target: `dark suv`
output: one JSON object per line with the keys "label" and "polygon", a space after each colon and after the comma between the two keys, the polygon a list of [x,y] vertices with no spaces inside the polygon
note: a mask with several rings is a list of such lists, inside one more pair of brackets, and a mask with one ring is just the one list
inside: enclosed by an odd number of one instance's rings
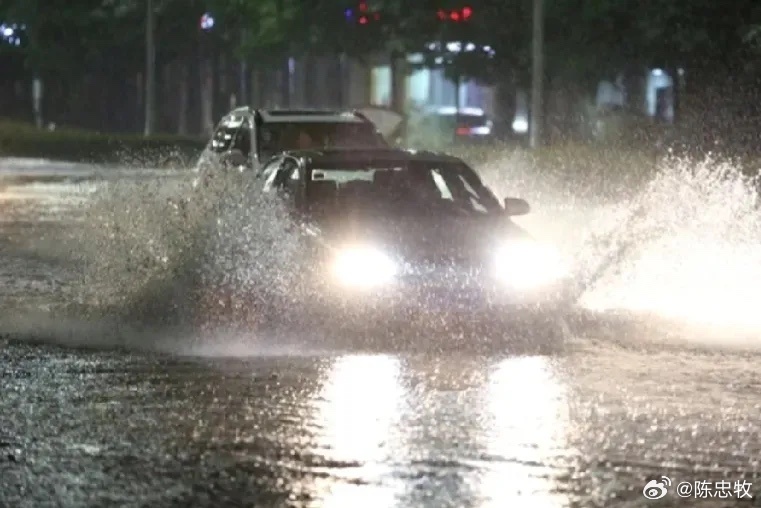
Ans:
{"label": "dark suv", "polygon": [[388,147],[387,143],[376,127],[368,118],[358,111],[314,110],[267,110],[242,107],[234,110],[224,116],[215,129],[214,133],[199,161],[197,170],[206,165],[226,164],[257,170],[275,154],[288,150],[334,148],[371,148]]}
{"label": "dark suv", "polygon": [[[503,204],[482,181],[477,172],[460,159],[442,154],[385,148],[381,149],[290,151],[277,155],[263,166],[259,178],[249,180],[244,199],[285,204],[288,238],[300,246],[294,259],[284,255],[272,269],[299,275],[298,289],[286,291],[290,307],[298,309],[297,314],[362,327],[393,322],[408,323],[409,317],[425,311],[465,320],[492,322],[500,316],[551,315],[561,306],[565,275],[563,264],[551,247],[542,245],[510,219],[529,212],[529,204],[518,198],[506,198]],[[260,299],[246,289],[238,303],[225,304],[226,309],[241,308],[240,320],[247,321],[247,315],[258,316]],[[208,301],[221,302],[230,291],[220,287],[221,294],[213,290]],[[214,306],[213,316],[227,312]],[[268,311],[263,314],[278,315],[286,311]]]}

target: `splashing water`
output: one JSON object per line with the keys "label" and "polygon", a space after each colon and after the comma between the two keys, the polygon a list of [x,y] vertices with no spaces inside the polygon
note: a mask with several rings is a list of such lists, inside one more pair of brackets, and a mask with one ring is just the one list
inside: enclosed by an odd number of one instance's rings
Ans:
{"label": "splashing water", "polygon": [[251,303],[253,297],[274,299],[288,291],[290,268],[295,265],[296,242],[286,232],[285,210],[281,202],[250,189],[245,178],[216,178],[204,189],[196,189],[190,179],[155,179],[110,182],[101,188],[84,213],[84,227],[76,230],[66,243],[70,257],[82,265],[81,277],[72,284],[67,295],[71,303],[63,312],[93,320],[112,318],[134,326],[148,327],[166,326],[190,329],[212,322],[233,302]]}
{"label": "splashing water", "polygon": [[[573,260],[581,273],[594,271],[602,265],[606,268],[591,278],[579,301],[581,307],[595,311],[619,311],[674,320],[701,328],[707,334],[727,340],[732,336],[761,339],[761,314],[756,309],[761,293],[761,247],[761,226],[756,181],[743,173],[741,165],[709,156],[700,161],[669,156],[658,163],[654,176],[641,186],[628,185],[616,192],[591,198],[575,190],[565,196],[545,180],[535,184],[542,176],[518,161],[517,169],[505,174],[505,164],[495,164],[503,173],[486,175],[497,189],[506,188],[533,196],[537,214],[517,219],[538,236],[551,239]],[[504,182],[511,182],[512,172],[518,185],[507,187]]]}
{"label": "splashing water", "polygon": [[754,180],[744,176],[736,165],[708,158],[696,164],[687,160],[674,158],[665,162],[658,175],[647,187],[631,209],[633,213],[617,234],[619,241],[632,244],[632,248],[618,263],[615,271],[611,271],[589,290],[582,301],[585,306],[598,309],[622,308],[649,312],[733,331],[761,332],[761,318],[756,303],[761,296],[761,288],[756,281],[761,280],[761,217],[757,205],[757,194]]}
{"label": "splashing water", "polygon": [[[536,236],[551,241],[576,262],[579,272],[586,275],[605,263],[606,269],[590,280],[580,299],[581,307],[595,311],[622,310],[679,319],[725,332],[737,331],[761,337],[761,320],[753,305],[761,296],[761,249],[756,245],[761,232],[754,181],[744,177],[738,165],[709,158],[699,162],[675,158],[664,159],[638,186],[629,181],[612,193],[614,178],[607,182],[607,194],[592,186],[600,174],[593,174],[578,186],[570,187],[558,172],[540,171],[515,151],[506,157],[502,154],[478,168],[498,194],[525,197],[532,203],[533,214],[516,219]],[[299,274],[304,272],[298,235],[287,233],[288,213],[281,202],[249,187],[245,180],[233,176],[215,180],[205,189],[195,189],[189,178],[154,178],[137,181],[115,180],[101,186],[85,210],[82,226],[59,248],[68,249],[70,258],[81,264],[81,276],[66,292],[68,318],[101,320],[115,316],[125,323],[149,326],[156,323],[192,324],[211,320],[235,306],[252,306],[258,311],[287,315],[289,295],[295,290]],[[631,166],[631,173],[648,174],[649,168]],[[274,309],[259,307],[264,300],[277,303]],[[583,157],[575,164],[587,164]]]}

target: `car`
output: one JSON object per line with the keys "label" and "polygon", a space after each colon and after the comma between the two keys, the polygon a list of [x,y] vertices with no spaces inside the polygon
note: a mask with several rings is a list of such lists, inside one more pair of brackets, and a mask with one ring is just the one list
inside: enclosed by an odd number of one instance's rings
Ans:
{"label": "car", "polygon": [[[299,276],[299,289],[292,292],[288,306],[299,314],[337,325],[353,324],[363,329],[376,325],[385,329],[392,322],[404,324],[427,315],[444,316],[467,321],[550,315],[565,309],[566,264],[552,247],[541,244],[512,219],[530,212],[530,205],[522,199],[510,197],[501,202],[469,165],[459,158],[439,153],[387,148],[369,149],[334,149],[285,151],[265,163],[259,179],[250,192],[258,192],[260,198],[285,205],[291,234],[300,242],[298,263],[283,256],[277,268]],[[271,312],[244,302],[232,302],[214,295],[211,301],[222,302],[225,309],[243,309],[236,321],[248,314]],[[282,309],[273,314],[286,315]]]}
{"label": "car", "polygon": [[348,147],[387,147],[388,143],[365,114],[357,110],[342,111],[338,110],[254,109],[250,107],[239,107],[230,112],[221,119],[196,165],[197,172],[206,169],[215,170],[221,164],[241,169],[257,170],[274,155],[283,151],[301,148]]}
{"label": "car", "polygon": [[470,144],[483,143],[493,141],[495,136],[495,128],[493,120],[481,108],[465,107],[458,109],[454,107],[433,107],[424,111],[418,123],[419,135],[440,137],[445,143]]}

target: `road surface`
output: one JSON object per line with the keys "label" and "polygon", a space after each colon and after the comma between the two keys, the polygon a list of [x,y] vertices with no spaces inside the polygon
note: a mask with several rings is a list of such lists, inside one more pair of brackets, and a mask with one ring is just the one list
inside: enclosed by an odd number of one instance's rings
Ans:
{"label": "road surface", "polygon": [[[305,336],[290,342],[264,337],[195,336],[164,341],[160,331],[143,330],[128,341],[114,329],[74,317],[50,320],[44,314],[63,300],[75,298],[82,265],[60,239],[71,232],[82,251],[96,250],[114,261],[124,244],[110,251],[100,242],[103,227],[84,211],[104,184],[89,176],[64,180],[17,178],[45,170],[46,162],[30,163],[32,170],[17,162],[0,170],[6,179],[0,186],[0,333],[0,506],[237,506],[404,507],[606,506],[760,506],[748,497],[761,492],[761,357],[755,336],[725,342],[720,326],[699,341],[648,321],[587,312],[571,322],[566,345],[556,352],[515,354],[499,346],[478,348],[444,335],[410,338],[408,345],[369,349]],[[661,482],[666,492],[660,501],[648,501],[642,492],[649,481]],[[137,171],[119,178],[138,188],[155,176]],[[140,223],[134,215],[124,223],[146,232],[151,221]],[[115,216],[131,213],[123,201],[110,207]],[[144,199],[143,191],[133,194],[134,207]],[[438,341],[455,347],[436,348]]]}

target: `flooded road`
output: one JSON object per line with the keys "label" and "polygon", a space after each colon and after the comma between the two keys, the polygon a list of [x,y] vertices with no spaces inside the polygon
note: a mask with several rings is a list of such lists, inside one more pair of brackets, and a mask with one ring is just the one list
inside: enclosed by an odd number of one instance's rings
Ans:
{"label": "flooded road", "polygon": [[[724,341],[720,330],[697,342],[680,330],[589,311],[571,322],[566,346],[554,354],[511,354],[497,347],[476,352],[466,344],[438,352],[434,343],[453,339],[439,336],[410,339],[430,341],[430,352],[418,346],[368,349],[306,340],[287,344],[274,339],[192,337],[193,348],[150,347],[162,337],[146,334],[139,349],[107,336],[83,338],[96,332],[61,321],[37,335],[29,318],[29,335],[0,321],[0,506],[269,506],[372,507],[637,506],[761,506],[749,497],[761,493],[761,344],[752,335],[742,341]],[[100,183],[15,180],[0,186],[0,297],[7,320],[70,298],[82,267],[59,248],[60,231],[88,226],[82,213]],[[642,491],[651,480],[665,488],[646,491],[659,501],[648,501]]]}

